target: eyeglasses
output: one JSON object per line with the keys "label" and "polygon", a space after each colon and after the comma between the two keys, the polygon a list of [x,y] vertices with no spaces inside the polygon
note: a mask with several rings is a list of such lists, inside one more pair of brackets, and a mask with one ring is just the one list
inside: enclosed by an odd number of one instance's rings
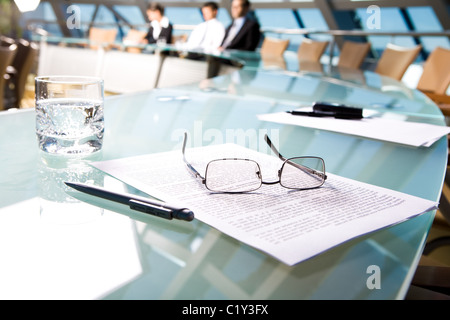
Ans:
{"label": "eyeglasses", "polygon": [[272,150],[283,162],[282,166],[278,171],[278,181],[267,182],[262,180],[262,176],[260,166],[256,161],[247,159],[231,158],[219,159],[210,161],[207,165],[204,178],[186,159],[185,152],[187,137],[185,132],[182,150],[184,162],[191,173],[202,182],[208,190],[215,192],[226,193],[242,193],[254,191],[260,188],[263,184],[268,185],[280,184],[282,186],[289,189],[302,190],[313,189],[321,187],[327,178],[325,171],[325,164],[323,159],[319,157],[306,156],[302,157],[284,158],[273,145],[266,133],[265,140]]}

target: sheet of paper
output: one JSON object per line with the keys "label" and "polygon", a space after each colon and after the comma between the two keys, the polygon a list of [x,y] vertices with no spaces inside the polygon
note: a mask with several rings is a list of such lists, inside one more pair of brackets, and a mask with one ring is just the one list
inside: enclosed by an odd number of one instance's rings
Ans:
{"label": "sheet of paper", "polygon": [[[284,188],[279,185],[264,185],[258,190],[251,193],[239,194],[226,194],[210,193],[201,182],[190,174],[182,159],[181,151],[168,152],[94,163],[95,167],[159,199],[185,206],[194,211],[196,218],[225,233],[278,259],[288,265],[293,265],[358,236],[395,224],[435,208],[437,204],[430,201],[329,174],[325,183],[321,188],[302,191],[294,191]],[[197,170],[203,174],[207,163],[211,160],[226,157],[236,157],[252,159],[260,164],[264,181],[274,181],[281,162],[278,158],[232,144],[186,149],[186,157]]]}
{"label": "sheet of paper", "polygon": [[338,119],[325,117],[321,118],[317,117],[298,116],[283,112],[258,115],[259,120],[300,126],[336,132],[385,141],[407,145],[417,147],[429,147],[440,138],[450,133],[450,127],[433,125],[424,123],[400,121],[398,120],[380,117],[366,118],[359,120],[354,120]]}

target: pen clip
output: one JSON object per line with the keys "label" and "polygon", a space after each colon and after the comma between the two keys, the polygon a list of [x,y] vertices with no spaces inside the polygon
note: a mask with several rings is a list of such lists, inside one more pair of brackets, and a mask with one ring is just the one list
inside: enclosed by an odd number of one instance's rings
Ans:
{"label": "pen clip", "polygon": [[144,202],[138,200],[130,199],[129,202],[130,209],[131,209],[150,214],[163,218],[170,220],[172,220],[172,211],[169,209],[163,207],[157,206]]}
{"label": "pen clip", "polygon": [[336,112],[334,115],[335,118],[338,119],[361,119],[363,118],[362,114],[356,114],[348,113]]}

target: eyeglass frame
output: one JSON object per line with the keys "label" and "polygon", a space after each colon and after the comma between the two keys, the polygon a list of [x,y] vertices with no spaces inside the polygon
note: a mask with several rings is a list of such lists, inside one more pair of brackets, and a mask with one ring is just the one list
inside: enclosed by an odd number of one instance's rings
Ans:
{"label": "eyeglass frame", "polygon": [[[325,173],[325,162],[322,157],[312,156],[294,157],[288,158],[284,158],[278,150],[273,144],[267,134],[265,134],[264,139],[268,145],[278,158],[283,161],[283,163],[278,171],[278,181],[263,181],[259,164],[255,161],[250,159],[238,158],[229,158],[217,159],[209,161],[207,167],[205,171],[207,172],[208,165],[212,162],[222,160],[241,160],[254,162],[258,166],[259,172],[257,172],[260,180],[260,184],[259,187],[252,190],[246,191],[217,191],[209,189],[206,183],[206,177],[203,177],[187,160],[185,154],[185,150],[187,142],[187,134],[185,131],[184,138],[182,148],[183,160],[188,168],[195,178],[201,179],[203,185],[209,190],[214,192],[225,193],[242,193],[251,192],[259,189],[263,185],[274,185],[279,183],[282,187],[293,190],[307,190],[319,188],[326,182],[327,176]],[[281,182],[281,173],[285,164],[292,159],[301,159],[304,158],[312,158],[320,160],[323,164],[323,173],[307,167],[303,166],[299,164],[293,163],[296,167],[303,171],[307,171],[310,173],[321,177],[323,180],[321,184],[317,186],[305,188],[293,188],[284,186]]]}

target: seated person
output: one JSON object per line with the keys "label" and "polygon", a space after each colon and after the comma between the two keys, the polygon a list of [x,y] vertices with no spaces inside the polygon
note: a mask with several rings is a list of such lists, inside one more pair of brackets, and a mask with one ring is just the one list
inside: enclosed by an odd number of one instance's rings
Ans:
{"label": "seated person", "polygon": [[218,7],[217,3],[213,2],[208,2],[202,5],[202,14],[205,21],[195,27],[189,37],[187,44],[188,49],[201,49],[208,52],[213,51],[219,48],[223,40],[225,33],[225,29],[222,23],[216,19],[218,11]]}
{"label": "seated person", "polygon": [[261,37],[260,26],[256,20],[249,16],[250,4],[248,0],[232,0],[231,13],[234,22],[226,29],[225,37],[220,49],[233,49],[251,51],[255,51],[259,43]]}
{"label": "seated person", "polygon": [[172,39],[172,33],[173,27],[168,18],[164,16],[164,8],[161,4],[157,3],[151,3],[147,9],[147,15],[150,22],[150,27],[147,34],[144,39],[148,44],[153,44],[161,41],[170,44]]}

